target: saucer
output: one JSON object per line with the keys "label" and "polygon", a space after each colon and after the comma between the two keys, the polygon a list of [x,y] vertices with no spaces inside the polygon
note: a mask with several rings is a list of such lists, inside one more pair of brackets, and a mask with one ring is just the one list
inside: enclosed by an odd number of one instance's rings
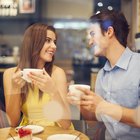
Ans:
{"label": "saucer", "polygon": [[40,133],[44,131],[44,128],[42,126],[34,125],[29,125],[25,126],[19,126],[15,128],[15,131],[18,132],[18,129],[22,128],[20,127],[27,128],[28,128],[32,130],[32,134],[36,134]]}
{"label": "saucer", "polygon": [[[13,137],[12,139],[12,137],[7,139],[8,140],[13,140],[14,137],[15,140],[19,140],[19,137],[17,136]],[[32,137],[32,140],[43,140],[40,138],[36,137]]]}

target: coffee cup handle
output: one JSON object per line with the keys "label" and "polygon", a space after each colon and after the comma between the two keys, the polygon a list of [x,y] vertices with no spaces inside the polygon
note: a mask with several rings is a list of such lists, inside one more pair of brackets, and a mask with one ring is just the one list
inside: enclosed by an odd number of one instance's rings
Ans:
{"label": "coffee cup handle", "polygon": [[25,80],[23,73],[23,71],[19,71],[21,72],[21,78]]}

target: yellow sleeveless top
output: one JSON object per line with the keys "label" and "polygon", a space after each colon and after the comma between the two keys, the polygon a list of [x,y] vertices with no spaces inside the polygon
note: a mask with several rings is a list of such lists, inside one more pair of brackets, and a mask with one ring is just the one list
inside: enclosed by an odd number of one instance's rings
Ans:
{"label": "yellow sleeveless top", "polygon": [[[45,95],[44,93],[41,100],[39,100],[39,92],[38,87],[37,89],[35,86],[34,91],[30,89],[29,88],[29,93],[25,102],[22,106],[21,110],[22,110],[23,115],[20,125],[28,125],[26,124],[40,125],[44,127],[47,126],[57,126],[62,127],[57,123],[52,121],[48,121],[43,112],[43,108],[50,100],[51,102],[51,99],[49,95],[50,94],[45,93]],[[73,125],[72,124],[70,128],[73,129]]]}

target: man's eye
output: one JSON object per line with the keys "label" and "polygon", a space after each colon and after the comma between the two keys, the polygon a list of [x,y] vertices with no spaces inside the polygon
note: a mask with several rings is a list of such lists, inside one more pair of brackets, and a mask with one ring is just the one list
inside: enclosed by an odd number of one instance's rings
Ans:
{"label": "man's eye", "polygon": [[90,36],[94,36],[96,34],[93,32],[94,31],[90,32]]}

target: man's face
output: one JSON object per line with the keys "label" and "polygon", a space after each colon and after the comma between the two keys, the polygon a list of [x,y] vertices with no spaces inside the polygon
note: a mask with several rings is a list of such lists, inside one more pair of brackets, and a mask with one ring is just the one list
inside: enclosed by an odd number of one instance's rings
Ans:
{"label": "man's face", "polygon": [[106,31],[103,36],[103,34],[102,34],[100,26],[98,23],[93,23],[95,24],[91,24],[88,30],[88,34],[89,44],[91,47],[94,47],[94,55],[97,56],[105,56],[106,50],[108,46],[108,39]]}

